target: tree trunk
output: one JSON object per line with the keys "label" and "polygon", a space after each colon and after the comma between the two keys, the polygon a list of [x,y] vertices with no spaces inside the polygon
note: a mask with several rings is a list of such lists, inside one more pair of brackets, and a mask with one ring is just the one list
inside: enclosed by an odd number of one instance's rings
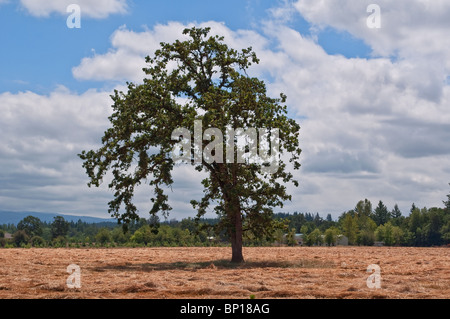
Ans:
{"label": "tree trunk", "polygon": [[244,262],[242,247],[243,243],[242,238],[243,237],[242,222],[241,214],[239,210],[238,210],[234,212],[233,221],[233,227],[230,232],[231,238],[232,257],[231,262],[236,263],[240,263]]}
{"label": "tree trunk", "polygon": [[[243,229],[241,212],[241,208],[239,199],[238,194],[235,193],[235,186],[237,185],[237,181],[236,164],[232,165],[232,176],[231,181],[225,181],[223,189],[223,196],[225,203],[225,212],[227,217],[228,231],[230,237],[232,252],[232,257],[231,262],[236,263],[243,263],[244,261],[242,249],[243,241]],[[222,165],[222,169],[226,168]]]}

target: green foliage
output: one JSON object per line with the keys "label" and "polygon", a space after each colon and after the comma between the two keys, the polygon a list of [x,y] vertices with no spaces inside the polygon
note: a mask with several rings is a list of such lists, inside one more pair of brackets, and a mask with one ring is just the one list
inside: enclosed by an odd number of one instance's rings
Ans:
{"label": "green foliage", "polygon": [[405,217],[402,214],[397,204],[395,204],[393,209],[390,213],[391,220],[390,218],[390,220],[393,225],[398,226],[400,227],[404,222]]}
{"label": "green foliage", "polygon": [[403,236],[404,236],[404,233],[400,227],[392,225],[390,221],[388,223],[378,226],[378,227],[375,233],[377,241],[382,241],[385,245],[390,246],[396,246],[401,245]]}
{"label": "green foliage", "polygon": [[285,233],[284,229],[279,229],[275,231],[274,238],[276,244],[280,245],[284,244],[284,233]]}
{"label": "green foliage", "polygon": [[374,231],[373,231],[365,229],[363,231],[362,229],[358,235],[358,239],[357,241],[359,245],[367,246],[371,246],[374,244],[375,240],[375,235]]}
{"label": "green foliage", "polygon": [[426,236],[426,242],[431,245],[440,245],[444,242],[441,237],[441,229],[443,225],[444,217],[444,210],[436,208],[432,208],[427,211],[426,216],[427,221],[428,225]]}
{"label": "green foliage", "polygon": [[17,229],[25,231],[29,237],[37,236],[41,236],[42,234],[42,223],[39,218],[32,216],[27,216],[17,224]]}
{"label": "green foliage", "polygon": [[295,228],[291,228],[289,232],[287,233],[286,240],[287,245],[292,246],[298,245],[295,237],[296,232]]}
{"label": "green foliage", "polygon": [[111,238],[113,242],[118,244],[122,244],[126,243],[129,239],[129,233],[125,233],[122,228],[116,227],[118,228],[114,228],[111,232]]}
{"label": "green foliage", "polygon": [[96,242],[101,243],[99,244],[104,245],[107,243],[111,242],[111,234],[109,230],[105,228],[101,228],[95,237],[96,238]]}
{"label": "green foliage", "polygon": [[46,241],[40,236],[34,236],[30,239],[29,243],[30,243],[32,247],[45,247],[46,245]]}
{"label": "green foliage", "polygon": [[356,206],[354,211],[357,213],[358,217],[363,217],[361,216],[370,217],[372,216],[372,206],[371,202],[367,199],[363,200],[365,201],[362,200],[358,202]]}
{"label": "green foliage", "polygon": [[440,231],[441,233],[442,240],[444,244],[450,244],[450,219],[448,218],[446,219],[448,219],[446,223],[442,226]]}
{"label": "green foliage", "polygon": [[56,248],[62,248],[66,247],[68,242],[66,238],[63,236],[58,236],[52,240],[52,246]]}
{"label": "green foliage", "polygon": [[316,245],[320,245],[323,243],[323,239],[321,231],[317,228],[315,228],[312,232],[307,235],[306,236],[305,240],[305,244],[309,246]]}
{"label": "green foliage", "polygon": [[166,225],[160,226],[158,232],[154,233],[149,225],[145,225],[140,228],[134,232],[130,239],[131,242],[139,245],[148,246],[194,246],[200,244],[199,237],[191,232],[187,229],[182,229],[177,227],[173,227]]}
{"label": "green foliage", "polygon": [[324,243],[329,246],[333,246],[336,244],[338,237],[339,234],[340,236],[340,232],[338,228],[334,226],[331,227],[327,229],[326,230],[324,234]]}
{"label": "green foliage", "polygon": [[397,204],[395,204],[393,209],[390,215],[391,215],[392,219],[398,219],[402,217],[402,213],[399,208]]}
{"label": "green foliage", "polygon": [[51,230],[52,238],[64,237],[67,235],[69,228],[69,223],[61,216],[55,216],[53,221],[51,225]]}
{"label": "green foliage", "polygon": [[357,234],[357,243],[361,245],[363,245],[370,246],[374,244],[375,238],[375,234],[376,224],[371,218],[364,215],[357,219],[358,223],[358,227],[359,231]]}
{"label": "green foliage", "polygon": [[350,245],[352,245],[356,243],[357,234],[359,230],[358,227],[357,216],[352,217],[351,213],[349,212],[348,212],[343,215],[343,218],[340,219],[341,227],[343,231],[343,235],[345,235],[348,239]]}
{"label": "green foliage", "polygon": [[[261,215],[260,214],[260,218],[263,219],[267,218],[271,220],[264,221],[260,220],[259,221],[263,226],[260,227],[247,225],[251,221],[248,219],[244,220],[244,226],[243,224],[244,232],[244,240],[249,241],[253,244],[259,245],[263,245],[267,243],[273,242],[277,236],[277,232],[281,230],[283,233],[287,228],[286,221],[274,219],[272,214],[270,212],[267,216]],[[254,218],[251,222],[258,222],[258,218]],[[293,228],[294,234],[295,238],[295,228]]]}
{"label": "green foliage", "polygon": [[27,244],[29,240],[29,237],[25,230],[17,230],[13,235],[12,239],[16,247],[20,247],[23,245]]}
{"label": "green foliage", "polygon": [[314,224],[310,222],[305,223],[307,224],[302,225],[300,229],[300,233],[305,234],[303,235],[308,235],[310,233],[316,228]]}
{"label": "green foliage", "polygon": [[149,225],[145,225],[140,228],[134,232],[130,239],[131,241],[132,242],[145,245],[149,244],[154,239],[154,235],[151,231],[151,229]]}
{"label": "green foliage", "polygon": [[[378,226],[384,224],[388,222],[391,216],[390,213],[387,208],[383,203],[381,200],[380,200],[377,207],[375,209],[373,215],[373,220],[376,224]],[[398,210],[398,205],[397,208]]]}
{"label": "green foliage", "polygon": [[[344,213],[335,222],[330,218],[322,219],[318,214],[302,213],[278,213],[273,215],[275,227],[272,236],[266,237],[256,236],[251,232],[246,232],[244,243],[247,246],[259,246],[281,244],[295,245],[295,234],[299,232],[303,234],[304,244],[309,245],[324,244],[330,246],[335,244],[338,236],[342,234],[348,237],[351,245],[372,245],[375,240],[383,242],[388,246],[422,246],[445,245],[450,244],[450,213],[445,208],[414,208],[409,216],[402,216],[397,204],[392,211],[398,213],[392,214],[388,222],[377,226],[374,220],[376,214],[361,213],[369,202],[359,201],[360,210],[351,210]],[[129,247],[148,246],[194,246],[229,245],[228,237],[219,232],[211,232],[219,228],[210,227],[220,223],[220,219],[197,219],[187,218],[180,221],[173,220],[161,222],[157,219],[148,219],[141,218],[129,224],[128,231],[124,232],[122,226],[111,222],[107,223],[89,224],[81,221],[67,223],[66,237],[61,235],[56,238],[51,237],[52,231],[55,227],[55,220],[51,223],[41,223],[42,236],[30,237],[24,229],[19,230],[13,225],[0,225],[0,247],[44,247],[48,245],[52,247],[66,247],[66,242],[71,247],[97,247],[104,246],[108,247],[125,246]],[[4,238],[6,232],[14,234],[11,240]],[[93,246],[93,240],[99,244]]]}

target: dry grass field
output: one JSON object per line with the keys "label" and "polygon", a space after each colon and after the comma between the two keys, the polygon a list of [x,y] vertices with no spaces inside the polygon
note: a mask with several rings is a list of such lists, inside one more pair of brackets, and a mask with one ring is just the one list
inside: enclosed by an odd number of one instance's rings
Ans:
{"label": "dry grass field", "polygon": [[[0,249],[0,299],[18,298],[22,299],[103,298],[147,298],[151,299],[200,298],[218,299],[223,298],[249,298],[252,294],[256,299],[269,298],[293,298],[297,299],[328,298],[396,298],[450,298],[450,248],[361,247],[276,247],[244,248],[245,264],[237,266],[228,262],[231,252],[231,248],[149,248],[33,249]],[[381,288],[368,288],[366,281],[370,274],[366,271],[369,264],[378,264],[381,270]],[[68,277],[67,268],[69,264],[77,264],[81,270],[81,288],[69,288],[66,283]]]}

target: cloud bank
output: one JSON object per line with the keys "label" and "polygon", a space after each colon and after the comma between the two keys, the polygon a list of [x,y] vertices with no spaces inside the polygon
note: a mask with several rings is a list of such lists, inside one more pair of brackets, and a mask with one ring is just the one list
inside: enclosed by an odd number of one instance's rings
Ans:
{"label": "cloud bank", "polygon": [[[449,110],[450,100],[450,45],[447,33],[449,28],[450,4],[444,1],[378,1],[382,11],[382,29],[368,29],[366,23],[368,1],[324,1],[300,0],[290,6],[274,12],[274,20],[263,23],[260,30],[232,30],[223,23],[210,21],[194,25],[212,27],[213,33],[223,35],[230,46],[239,49],[252,46],[262,62],[250,70],[252,75],[266,80],[270,96],[277,96],[280,92],[287,93],[290,116],[295,118],[301,126],[302,169],[298,173],[300,188],[290,188],[294,200],[283,209],[289,211],[332,213],[334,217],[353,206],[361,199],[368,198],[374,203],[381,199],[390,207],[397,203],[406,215],[413,201],[419,206],[440,206],[445,196],[450,178],[450,114]],[[111,92],[91,90],[79,95],[62,88],[45,97],[31,92],[0,94],[0,108],[4,116],[0,120],[1,132],[5,142],[0,148],[2,170],[1,185],[6,185],[0,197],[0,205],[12,207],[19,197],[24,208],[39,204],[47,210],[104,211],[112,195],[105,188],[98,190],[86,188],[87,181],[76,154],[83,149],[96,147],[107,126]],[[85,57],[72,70],[75,79],[113,83],[128,81],[141,82],[143,77],[144,57],[155,51],[161,42],[171,42],[181,37],[181,31],[195,23],[170,22],[140,31],[131,30],[124,26],[116,30],[110,37],[111,46],[107,52]],[[344,31],[366,42],[372,50],[372,57],[367,59],[328,54],[318,43],[317,37],[328,28]],[[188,201],[201,198],[201,176],[189,167],[179,167],[175,173],[174,197],[169,195],[176,217],[194,216]],[[311,24],[311,34],[302,34],[285,23],[293,19],[293,9]],[[144,189],[136,195],[141,207],[148,207],[149,190]],[[49,1],[48,7],[41,8],[42,14],[57,11],[55,2]],[[113,1],[117,4],[125,5],[125,1]]]}

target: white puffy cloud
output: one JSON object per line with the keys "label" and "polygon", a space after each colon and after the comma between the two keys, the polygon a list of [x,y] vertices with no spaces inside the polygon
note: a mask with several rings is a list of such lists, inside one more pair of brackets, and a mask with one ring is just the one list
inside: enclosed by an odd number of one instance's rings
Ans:
{"label": "white puffy cloud", "polygon": [[0,133],[2,137],[0,148],[0,183],[2,187],[0,202],[2,209],[57,212],[84,211],[92,212],[93,202],[99,201],[89,193],[85,186],[87,182],[78,154],[84,149],[98,145],[101,135],[106,128],[110,111],[110,98],[108,93],[91,90],[79,95],[71,92],[65,88],[61,87],[46,96],[30,92],[21,92],[16,94],[6,93],[0,94],[0,110],[2,114],[0,121]]}
{"label": "white puffy cloud", "polygon": [[94,1],[86,0],[79,0],[75,2],[72,0],[20,0],[21,5],[33,16],[42,17],[48,17],[50,14],[55,13],[66,15],[68,6],[75,3],[79,5],[83,16],[99,19],[107,18],[110,14],[123,14],[127,12],[127,0],[98,0]]}
{"label": "white puffy cloud", "polygon": [[[157,25],[151,30],[145,30],[140,32],[136,32],[128,29],[124,26],[115,31],[111,37],[111,44],[112,48],[105,54],[95,54],[94,56],[83,58],[80,64],[72,69],[74,77],[80,80],[115,81],[123,81],[125,80],[139,82],[143,79],[144,75],[142,68],[145,67],[145,57],[153,54],[153,52],[159,48],[161,42],[171,43],[178,39],[183,39],[182,31],[186,28],[192,27],[196,24],[192,23],[186,25],[178,22],[170,22],[165,25]],[[196,25],[202,27],[210,26],[212,34],[216,34],[223,35],[230,46],[236,48],[247,48],[251,43],[259,46],[263,46],[266,40],[256,32],[247,30],[233,31],[228,28],[222,23],[211,21]]]}
{"label": "white puffy cloud", "polygon": [[[425,56],[404,57],[398,60],[380,57],[369,59],[346,58],[339,55],[328,55],[312,37],[305,36],[285,26],[269,25],[266,32],[278,40],[282,62],[272,70],[273,83],[271,92],[282,91],[287,93],[291,114],[297,114],[302,128],[300,140],[303,150],[303,166],[299,177],[301,184],[295,204],[287,205],[291,209],[330,212],[338,212],[350,203],[369,196],[373,202],[382,199],[393,206],[397,201],[405,213],[414,199],[426,205],[440,205],[450,176],[447,168],[450,164],[448,142],[450,138],[449,124],[450,87],[442,80],[442,74],[448,77],[449,71],[443,71],[443,60],[432,60],[425,64]],[[441,67],[441,73],[433,72]],[[447,48],[441,48],[444,55]],[[431,36],[440,37],[438,33]]]}
{"label": "white puffy cloud", "polygon": [[92,80],[103,81],[107,80],[120,81],[128,80],[139,81],[143,79],[144,74],[141,68],[145,67],[145,57],[155,51],[159,46],[162,41],[169,42],[178,38],[184,26],[178,23],[172,23],[167,26],[157,26],[154,31],[133,32],[122,27],[114,32],[111,37],[111,42],[112,48],[106,53],[83,58],[80,64],[72,69],[74,77],[80,80]]}
{"label": "white puffy cloud", "polygon": [[[373,55],[388,56],[396,56],[409,59],[439,59],[441,69],[445,67],[448,72],[450,66],[450,39],[447,34],[450,27],[450,2],[443,0],[432,1],[418,0],[380,0],[376,1],[368,0],[355,1],[351,0],[342,0],[338,1],[330,0],[317,1],[313,0],[298,0],[294,5],[301,15],[316,28],[322,29],[329,27],[348,32],[354,36],[365,41],[373,50]],[[367,20],[371,13],[367,13],[367,7],[374,3],[378,4],[381,10],[381,29],[372,29],[367,26]]]}
{"label": "white puffy cloud", "polygon": [[[0,133],[2,140],[0,147],[0,205],[2,210],[55,212],[70,214],[107,217],[108,202],[113,198],[107,186],[111,178],[107,175],[100,188],[88,188],[87,184],[89,180],[77,155],[83,150],[98,149],[104,132],[110,125],[108,118],[112,113],[110,91],[89,90],[81,94],[74,93],[64,87],[60,87],[48,95],[40,95],[32,92],[6,93],[0,94]],[[202,195],[200,182],[204,175],[197,172],[193,167],[182,165],[174,170],[173,174],[176,182],[171,189],[165,190],[170,194],[169,199],[174,211],[170,218],[183,218],[187,212],[194,212],[190,203],[190,199],[199,199]],[[151,206],[150,198],[154,193],[148,185],[143,185],[137,189],[135,197],[141,216],[147,217]],[[126,90],[124,86],[117,86],[117,90]]]}

